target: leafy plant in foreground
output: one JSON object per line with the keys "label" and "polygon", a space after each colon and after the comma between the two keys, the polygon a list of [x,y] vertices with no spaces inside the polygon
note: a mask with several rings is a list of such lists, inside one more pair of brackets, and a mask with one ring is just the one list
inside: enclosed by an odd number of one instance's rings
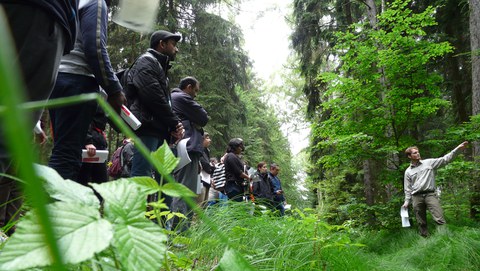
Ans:
{"label": "leafy plant in foreground", "polygon": [[[44,182],[44,187],[46,191],[54,201],[46,206],[52,222],[56,241],[59,246],[62,257],[66,263],[75,264],[91,259],[96,253],[112,248],[121,268],[127,270],[158,270],[163,264],[167,248],[165,244],[167,237],[165,230],[145,218],[146,200],[147,195],[160,191],[171,196],[192,196],[192,192],[179,184],[171,183],[160,186],[152,178],[144,177],[125,179],[99,184],[90,184],[104,199],[103,209],[101,212],[100,203],[92,189],[69,180],[65,180],[59,176],[57,172],[45,166],[37,165],[36,172]],[[16,233],[10,238],[1,252],[0,269],[13,270],[24,269],[53,264],[48,254],[48,247],[40,233],[37,212],[33,208],[18,225]],[[165,144],[152,155],[165,155],[169,164],[176,164],[176,159]]]}

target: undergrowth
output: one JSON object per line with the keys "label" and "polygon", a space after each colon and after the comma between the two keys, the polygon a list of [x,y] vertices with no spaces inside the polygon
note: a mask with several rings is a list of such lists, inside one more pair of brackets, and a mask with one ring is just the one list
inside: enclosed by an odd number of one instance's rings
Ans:
{"label": "undergrowth", "polygon": [[[429,238],[420,237],[414,227],[380,231],[359,231],[348,226],[333,226],[323,222],[321,217],[313,210],[294,210],[288,217],[279,217],[269,213],[253,212],[253,205],[247,204],[230,203],[224,206],[215,206],[205,212],[213,221],[250,263],[257,270],[363,270],[367,271],[376,270],[380,271],[401,270],[480,270],[480,230],[476,227],[453,225],[448,225],[437,231],[433,226]],[[207,225],[198,219],[189,232],[177,239],[186,246],[174,250],[174,253],[190,260],[192,270],[213,270],[226,247],[211,231]]]}

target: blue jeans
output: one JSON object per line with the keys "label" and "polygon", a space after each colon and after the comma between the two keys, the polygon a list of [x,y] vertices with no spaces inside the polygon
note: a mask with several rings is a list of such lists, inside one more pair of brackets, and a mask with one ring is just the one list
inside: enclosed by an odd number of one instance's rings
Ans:
{"label": "blue jeans", "polygon": [[[131,177],[140,176],[144,176],[153,177],[153,167],[142,155],[136,148],[134,148],[131,171]],[[139,138],[149,151],[149,152],[153,152],[157,150],[163,143],[163,139],[158,137],[150,136],[140,136]],[[158,183],[159,177],[156,177]]]}
{"label": "blue jeans", "polygon": [[[70,179],[74,181],[78,181],[78,176],[82,162],[81,161],[81,153],[85,146],[85,141],[88,129],[98,106],[96,101],[90,101],[77,104],[55,108],[49,110],[51,120],[54,143],[49,163],[49,166],[56,170],[64,179]],[[51,99],[74,96],[79,94],[98,93],[99,87],[95,78],[86,76],[64,73],[59,73],[57,79],[54,89],[50,97]]]}
{"label": "blue jeans", "polygon": [[[130,177],[143,176],[154,177],[158,184],[159,182],[160,184],[161,176],[158,172],[154,171],[153,167],[142,155],[137,148],[134,148],[133,153],[132,163]],[[139,136],[139,138],[149,151],[150,152],[154,152],[163,144],[164,140],[163,138],[152,136]],[[165,198],[165,202],[170,208],[172,197],[162,194],[162,197]],[[156,193],[150,196],[148,202],[158,200],[158,194]]]}
{"label": "blue jeans", "polygon": [[225,194],[221,192],[218,192],[218,199],[214,200],[208,202],[208,206],[211,206],[215,204],[219,203],[220,206],[225,206],[225,205],[228,200],[228,196]]}
{"label": "blue jeans", "polygon": [[228,182],[228,180],[225,186],[225,191],[228,198],[230,200],[238,202],[242,202],[244,198],[243,199],[244,193],[244,189],[242,186],[238,185],[233,182]]}
{"label": "blue jeans", "polygon": [[285,208],[283,202],[284,201],[274,201],[275,208],[280,212],[280,216],[284,216],[285,212]]}

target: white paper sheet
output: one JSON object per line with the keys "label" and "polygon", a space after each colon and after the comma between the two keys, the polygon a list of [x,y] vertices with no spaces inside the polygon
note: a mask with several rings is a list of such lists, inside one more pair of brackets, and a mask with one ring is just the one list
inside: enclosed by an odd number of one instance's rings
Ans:
{"label": "white paper sheet", "polygon": [[119,4],[119,8],[113,17],[113,21],[118,24],[127,28],[137,31],[145,33],[152,32],[155,21],[159,8],[160,1],[156,0],[120,0]]}
{"label": "white paper sheet", "polygon": [[188,154],[186,146],[187,143],[190,138],[186,138],[179,141],[176,148],[177,152],[177,157],[181,159],[180,160],[175,169],[175,171],[176,171],[182,168],[186,165],[191,162],[191,160]]}
{"label": "white paper sheet", "polygon": [[402,227],[410,227],[409,217],[408,210],[407,208],[401,207],[400,214],[402,221]]}
{"label": "white paper sheet", "polygon": [[200,174],[198,175],[197,176],[197,185],[196,194],[199,195],[202,193],[202,189],[203,185],[201,182],[201,178]]}

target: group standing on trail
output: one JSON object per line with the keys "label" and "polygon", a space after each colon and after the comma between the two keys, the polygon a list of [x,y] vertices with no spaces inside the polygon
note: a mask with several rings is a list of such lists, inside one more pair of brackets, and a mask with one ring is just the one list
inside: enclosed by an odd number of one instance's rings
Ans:
{"label": "group standing on trail", "polygon": [[[104,92],[106,99],[118,114],[125,104],[142,124],[135,132],[139,140],[152,152],[158,149],[165,141],[171,145],[177,144],[181,139],[188,138],[187,149],[191,162],[173,173],[175,180],[199,195],[197,200],[202,206],[213,205],[219,200],[226,200],[243,201],[251,179],[240,156],[244,149],[243,140],[236,138],[229,142],[226,155],[221,159],[225,174],[222,187],[215,187],[212,176],[217,165],[214,159],[210,160],[209,148],[210,136],[203,129],[209,119],[208,113],[195,99],[200,89],[200,82],[191,75],[181,80],[178,87],[170,91],[168,73],[178,51],[177,43],[181,40],[181,36],[165,30],[154,31],[150,38],[150,46],[123,74],[121,83],[112,67],[107,49],[108,0],[57,1],[41,0],[24,0],[14,1],[0,0],[0,4],[5,9],[18,53],[17,57],[27,86],[27,98],[31,101],[69,97],[83,94]],[[89,163],[88,159],[82,160],[82,150],[90,157],[107,148],[107,141],[104,133],[107,119],[96,101],[88,101],[49,109],[53,147],[48,165],[59,173],[64,178],[86,185],[90,182],[107,182],[109,176],[114,178],[144,176],[154,177],[159,182],[160,176],[129,140],[125,141],[115,158],[121,160],[114,174],[111,167],[107,172],[107,162]],[[22,202],[20,192],[15,181],[0,176],[0,228],[17,219]],[[171,210],[182,213],[188,218],[183,227],[187,228],[192,215],[191,208],[180,198],[165,197],[165,201]],[[0,172],[11,172],[11,159],[6,149],[4,140],[0,140]],[[32,119],[34,124],[40,116],[37,112]],[[179,221],[171,221],[170,227],[176,227]],[[3,127],[0,125],[0,137],[3,138]],[[13,226],[8,234],[15,232]]]}

